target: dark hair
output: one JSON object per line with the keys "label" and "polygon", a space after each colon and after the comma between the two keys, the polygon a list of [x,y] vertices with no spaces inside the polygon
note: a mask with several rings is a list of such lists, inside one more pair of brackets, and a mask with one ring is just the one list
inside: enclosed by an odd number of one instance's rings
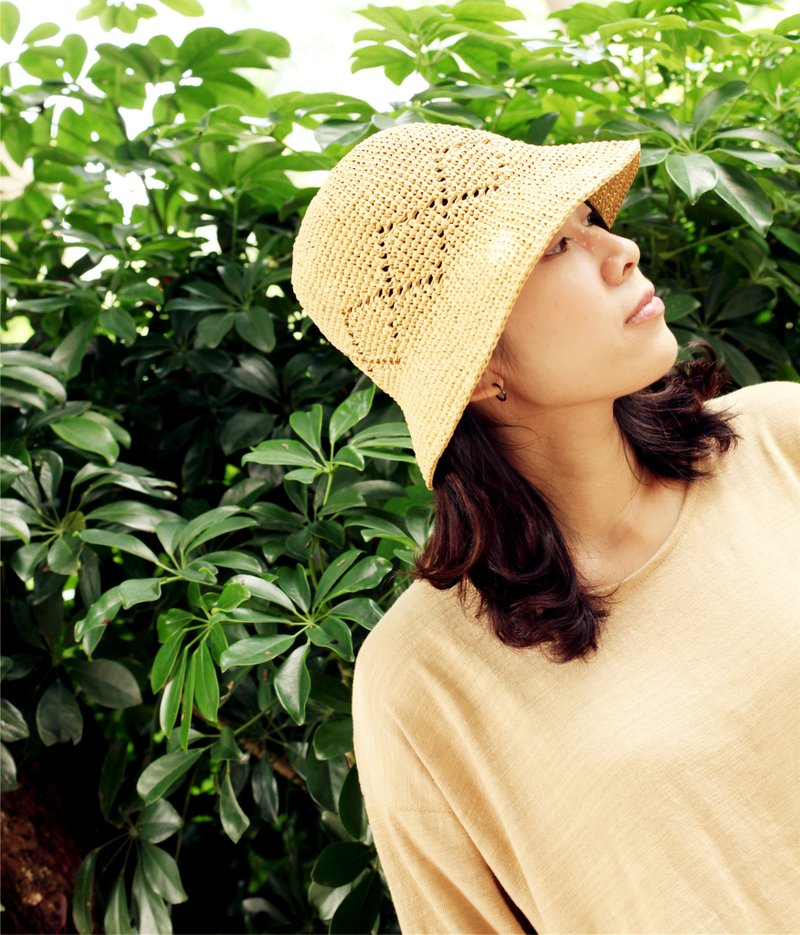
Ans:
{"label": "dark hair", "polygon": [[[466,600],[468,580],[479,594],[478,615],[487,614],[500,641],[521,648],[545,643],[551,658],[562,663],[585,656],[597,649],[601,625],[608,613],[607,600],[590,592],[582,582],[546,497],[499,454],[491,425],[481,421],[468,409],[461,419],[434,475],[435,516],[432,534],[416,563],[416,576],[443,590],[458,586],[462,601]],[[683,362],[649,387],[614,401],[614,414],[621,431],[641,465],[659,477],[693,480],[710,473],[698,464],[713,448],[725,453],[737,437],[729,424],[731,413],[716,413],[703,408],[703,402],[719,394],[727,381],[716,366],[716,357],[709,345],[697,345],[707,356]]]}

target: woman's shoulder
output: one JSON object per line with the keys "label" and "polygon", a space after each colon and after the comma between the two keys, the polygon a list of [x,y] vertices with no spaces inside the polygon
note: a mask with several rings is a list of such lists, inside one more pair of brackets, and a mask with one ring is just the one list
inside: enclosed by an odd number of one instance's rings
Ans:
{"label": "woman's shoulder", "polygon": [[462,652],[469,633],[476,635],[475,616],[462,604],[456,587],[442,592],[423,580],[415,580],[397,599],[366,638],[358,654],[355,671],[356,682],[361,684],[379,682],[373,686],[385,695],[395,685],[401,686],[416,679],[421,668],[441,663],[444,657]]}
{"label": "woman's shoulder", "polygon": [[772,465],[781,464],[783,470],[796,479],[800,473],[800,383],[775,381],[747,386],[709,401],[705,404],[708,409],[730,416],[730,423],[737,436],[734,458],[730,459],[732,465],[751,461],[755,470],[766,461]]}
{"label": "woman's shoulder", "polygon": [[725,395],[717,397],[706,402],[706,407],[719,411],[731,410],[735,416],[744,415],[762,416],[768,418],[773,417],[779,419],[784,417],[797,419],[800,415],[800,383],[785,381],[772,381],[746,386]]}

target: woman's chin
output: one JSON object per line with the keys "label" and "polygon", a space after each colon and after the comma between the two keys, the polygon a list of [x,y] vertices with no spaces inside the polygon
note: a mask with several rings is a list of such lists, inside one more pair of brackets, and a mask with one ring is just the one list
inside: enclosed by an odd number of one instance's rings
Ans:
{"label": "woman's chin", "polygon": [[657,340],[654,344],[652,351],[652,369],[648,368],[652,375],[647,385],[651,384],[667,373],[677,361],[679,349],[679,342],[673,333],[664,323]]}

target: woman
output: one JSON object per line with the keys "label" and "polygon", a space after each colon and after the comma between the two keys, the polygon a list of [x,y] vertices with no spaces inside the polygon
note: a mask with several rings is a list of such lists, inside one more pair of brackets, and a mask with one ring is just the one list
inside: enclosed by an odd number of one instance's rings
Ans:
{"label": "woman", "polygon": [[609,230],[639,164],[636,141],[536,147],[460,127],[415,124],[378,133],[355,148],[333,171],[308,209],[296,244],[293,280],[299,299],[326,336],[402,405],[425,482],[436,491],[434,533],[418,562],[418,577],[369,636],[358,657],[353,702],[359,772],[375,840],[404,932],[786,932],[800,929],[797,782],[799,656],[800,390],[796,384],[763,384],[714,400],[718,379],[707,360],[674,369],[677,346],[663,319],[664,306],[638,268],[638,247]]}

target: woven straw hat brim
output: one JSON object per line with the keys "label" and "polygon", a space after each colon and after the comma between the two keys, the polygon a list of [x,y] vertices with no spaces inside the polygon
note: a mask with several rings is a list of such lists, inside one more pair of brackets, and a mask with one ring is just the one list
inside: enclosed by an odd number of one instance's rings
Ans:
{"label": "woven straw hat brim", "polygon": [[406,419],[420,470],[430,489],[437,464],[488,363],[525,281],[554,235],[576,207],[589,199],[610,227],[639,167],[639,142],[634,140],[537,147],[490,133],[446,125],[414,124],[383,131],[358,146],[334,168],[310,205],[294,247],[293,285],[299,300],[325,336],[399,403]]}

